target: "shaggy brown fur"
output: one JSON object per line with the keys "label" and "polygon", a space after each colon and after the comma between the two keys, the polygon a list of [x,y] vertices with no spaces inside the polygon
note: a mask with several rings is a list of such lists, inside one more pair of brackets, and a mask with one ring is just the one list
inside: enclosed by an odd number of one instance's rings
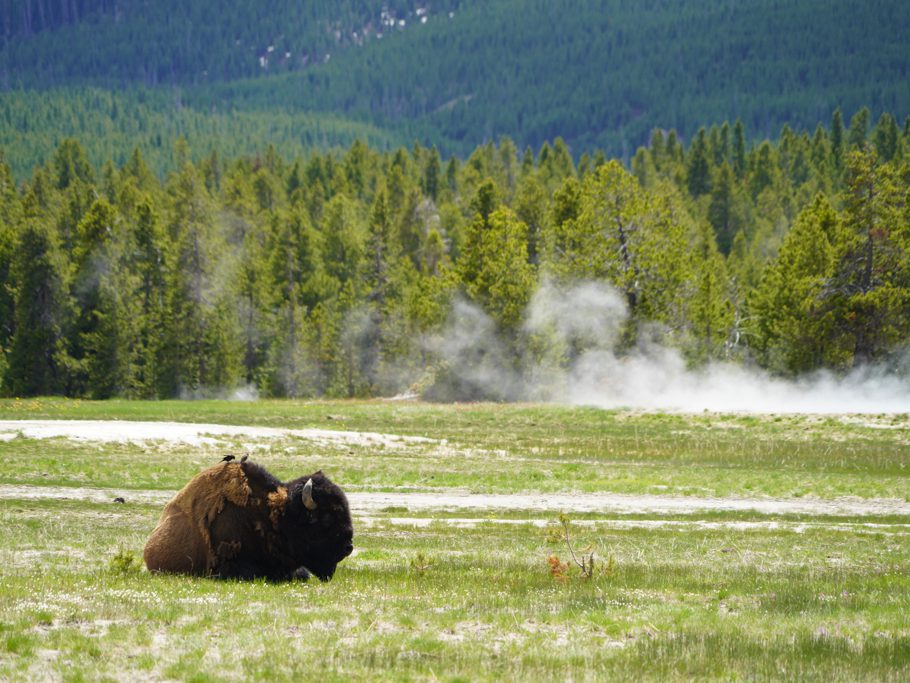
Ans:
{"label": "shaggy brown fur", "polygon": [[[320,472],[286,483],[280,482],[264,469],[250,461],[224,461],[197,474],[168,504],[145,546],[144,559],[149,570],[229,578],[305,579],[312,573],[324,580],[331,578],[338,562],[351,552],[352,527],[346,498],[341,490]],[[304,503],[304,491],[307,481],[312,481],[311,511]]]}

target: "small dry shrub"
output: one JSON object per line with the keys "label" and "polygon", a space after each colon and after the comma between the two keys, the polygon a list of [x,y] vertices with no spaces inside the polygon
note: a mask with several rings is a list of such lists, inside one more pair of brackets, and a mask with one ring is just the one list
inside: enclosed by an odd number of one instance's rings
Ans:
{"label": "small dry shrub", "polygon": [[[605,562],[595,563],[595,549],[593,544],[590,544],[582,551],[577,554],[572,544],[570,525],[570,521],[567,515],[561,513],[559,520],[561,527],[551,527],[548,532],[547,541],[551,543],[561,540],[565,542],[572,562],[580,571],[580,578],[589,579],[594,577],[596,573],[608,577],[612,576],[616,570],[615,559],[611,553]],[[555,580],[565,581],[569,576],[569,561],[562,562],[557,554],[550,554],[547,559],[550,574]]]}

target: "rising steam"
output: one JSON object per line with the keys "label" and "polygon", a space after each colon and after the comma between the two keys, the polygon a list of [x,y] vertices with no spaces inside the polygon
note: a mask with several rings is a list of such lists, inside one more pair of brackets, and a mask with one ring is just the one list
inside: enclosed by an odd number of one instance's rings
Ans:
{"label": "rising steam", "polygon": [[765,372],[730,363],[716,362],[695,370],[689,368],[678,350],[647,340],[633,349],[619,353],[616,346],[629,312],[621,295],[604,283],[587,282],[564,288],[545,281],[534,296],[526,312],[525,343],[518,351],[503,342],[490,318],[476,306],[461,300],[454,303],[445,335],[434,343],[432,351],[443,360],[450,385],[455,384],[454,399],[472,395],[505,400],[537,400],[612,408],[621,407],[688,412],[723,411],[794,413],[889,413],[910,411],[910,376],[875,367],[861,368],[841,377],[825,371],[793,381],[772,377]]}

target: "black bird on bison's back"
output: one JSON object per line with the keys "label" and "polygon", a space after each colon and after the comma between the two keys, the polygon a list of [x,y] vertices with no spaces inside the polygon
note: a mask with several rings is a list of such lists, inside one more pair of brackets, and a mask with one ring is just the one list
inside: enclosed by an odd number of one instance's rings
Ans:
{"label": "black bird on bison's back", "polygon": [[229,462],[234,460],[235,456],[232,454],[227,454],[229,455],[225,455],[222,459],[222,462]]}
{"label": "black bird on bison's back", "polygon": [[344,492],[320,471],[283,483],[253,461],[233,462],[225,459],[195,476],[167,505],[145,546],[144,559],[149,571],[197,575],[228,579],[307,580],[311,574],[324,581],[331,579],[339,562],[353,552],[353,531],[348,503]]}

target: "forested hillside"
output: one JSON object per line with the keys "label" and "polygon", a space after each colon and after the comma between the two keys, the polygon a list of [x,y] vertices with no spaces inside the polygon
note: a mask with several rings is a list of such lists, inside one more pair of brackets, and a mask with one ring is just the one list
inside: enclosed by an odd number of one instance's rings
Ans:
{"label": "forested hillside", "polygon": [[35,167],[50,159],[60,140],[72,137],[79,138],[92,164],[99,167],[110,159],[121,166],[138,148],[154,174],[160,178],[178,166],[174,152],[176,143],[186,144],[190,155],[197,161],[214,150],[228,156],[251,154],[273,144],[288,159],[312,150],[326,150],[348,147],[357,139],[382,148],[394,147],[407,141],[386,130],[329,113],[289,112],[280,109],[257,112],[234,112],[204,111],[183,105],[179,92],[164,89],[112,91],[92,87],[58,89],[50,92],[24,91],[0,93],[0,151],[18,181],[28,178]]}
{"label": "forested hillside", "polygon": [[903,116],[910,111],[910,59],[907,48],[908,23],[905,4],[891,0],[859,4],[845,0],[791,3],[769,0],[735,3],[717,0],[681,3],[662,0],[628,3],[585,0],[468,2],[452,21],[436,21],[342,55],[320,68],[270,79],[218,86],[201,93],[202,100],[249,106],[319,107],[329,103],[332,109],[391,126],[403,125],[419,139],[432,139],[449,150],[467,154],[474,145],[506,135],[534,147],[561,135],[576,154],[599,147],[614,155],[630,155],[654,128],[675,129],[687,139],[702,125],[740,118],[756,136],[773,137],[784,124],[811,130],[837,106],[852,112],[868,105],[876,116],[884,109]]}
{"label": "forested hillside", "polygon": [[[654,129],[674,129],[688,142],[701,126],[741,118],[753,140],[776,136],[784,124],[809,132],[837,106],[850,113],[867,105],[875,119],[885,110],[902,119],[910,112],[910,65],[906,6],[900,0],[783,2],[779,0],[671,2],[660,0],[630,3],[583,0],[435,0],[431,2],[259,2],[103,0],[26,0],[4,3],[0,12],[0,81],[6,88],[2,108],[33,107],[41,114],[40,140],[26,116],[0,116],[0,135],[24,149],[49,151],[46,140],[78,135],[94,162],[126,158],[133,148],[122,116],[150,120],[149,128],[180,129],[197,160],[214,148],[241,152],[275,143],[289,153],[353,141],[350,131],[365,124],[380,130],[370,140],[436,145],[443,154],[469,155],[475,146],[508,135],[522,148],[562,136],[575,156],[598,149],[626,160]],[[95,97],[88,86],[116,89],[117,110],[84,106]],[[37,152],[6,152],[19,178],[35,163]],[[140,132],[138,143],[157,171],[174,160],[152,147]],[[101,149],[93,130],[112,130]],[[250,146],[231,147],[230,138],[244,138]],[[176,119],[164,127],[153,121]]]}
{"label": "forested hillside", "polygon": [[871,364],[895,366],[905,361],[910,323],[910,134],[888,113],[873,121],[864,108],[844,123],[839,110],[811,135],[785,128],[777,141],[751,145],[742,122],[702,129],[684,146],[675,132],[658,132],[634,156],[629,170],[600,154],[573,159],[562,139],[522,153],[509,138],[476,148],[463,163],[422,145],[383,152],[358,141],[346,149],[289,161],[273,149],[240,158],[214,152],[195,164],[182,144],[175,151],[179,168],[160,181],[137,150],[123,163],[93,167],[77,140],[64,140],[25,185],[16,185],[8,165],[0,166],[0,384],[5,394],[154,397],[224,395],[241,388],[272,396],[372,396],[412,390],[433,398],[548,398],[559,388],[541,379],[579,366],[591,351],[630,358],[658,347],[696,368],[718,361],[754,364],[788,377],[826,367],[841,372]]}
{"label": "forested hillside", "polygon": [[[398,22],[413,17],[417,3],[405,0],[340,0],[309,2],[294,0],[271,0],[267,5],[257,1],[195,0],[7,0],[0,5],[0,59],[3,81],[9,86],[42,87],[92,83],[105,85],[179,83],[206,83],[305,68],[385,31],[399,29]],[[434,10],[445,11],[458,5],[454,0],[436,0]]]}

